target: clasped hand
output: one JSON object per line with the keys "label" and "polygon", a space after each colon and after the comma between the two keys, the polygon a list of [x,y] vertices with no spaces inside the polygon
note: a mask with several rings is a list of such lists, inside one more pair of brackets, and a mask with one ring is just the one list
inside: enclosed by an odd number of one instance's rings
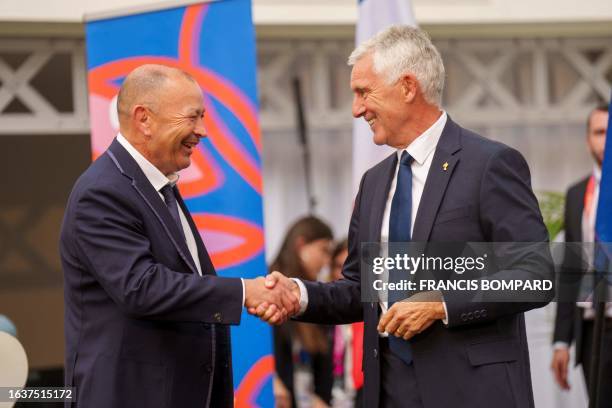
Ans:
{"label": "clasped hand", "polygon": [[259,277],[255,279],[245,280],[245,306],[250,314],[254,315],[260,318],[264,321],[276,325],[284,323],[290,317],[298,313],[299,309],[300,292],[297,283],[281,274],[280,272],[275,271],[265,277]]}
{"label": "clasped hand", "polygon": [[418,334],[422,332],[432,325],[435,321],[445,319],[446,315],[441,296],[438,292],[421,292],[403,301],[395,302],[389,310],[381,317],[377,328],[380,333],[385,333],[408,340]]}

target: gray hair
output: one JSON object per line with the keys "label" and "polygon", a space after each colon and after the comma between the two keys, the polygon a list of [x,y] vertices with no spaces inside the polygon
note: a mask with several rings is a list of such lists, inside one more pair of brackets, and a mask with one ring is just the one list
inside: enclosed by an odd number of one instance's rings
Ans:
{"label": "gray hair", "polygon": [[430,104],[440,105],[444,86],[445,74],[444,66],[439,52],[432,43],[428,34],[420,29],[403,25],[394,25],[379,32],[373,37],[359,44],[348,58],[348,65],[352,66],[360,59],[371,54],[373,58],[374,71],[378,74],[384,74],[387,84],[392,84],[404,74],[409,73],[413,74],[419,82],[424,97]]}

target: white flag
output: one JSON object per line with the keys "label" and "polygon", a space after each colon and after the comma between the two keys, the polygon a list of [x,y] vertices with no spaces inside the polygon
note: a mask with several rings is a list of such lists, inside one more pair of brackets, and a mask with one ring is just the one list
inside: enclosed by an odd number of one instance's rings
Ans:
{"label": "white flag", "polygon": [[[383,29],[393,24],[400,24],[416,26],[411,0],[359,0],[359,18],[356,31],[356,45],[370,38]],[[353,189],[356,194],[362,176],[365,171],[382,160],[395,150],[387,146],[377,146],[372,139],[372,131],[364,118],[354,119],[353,136]]]}

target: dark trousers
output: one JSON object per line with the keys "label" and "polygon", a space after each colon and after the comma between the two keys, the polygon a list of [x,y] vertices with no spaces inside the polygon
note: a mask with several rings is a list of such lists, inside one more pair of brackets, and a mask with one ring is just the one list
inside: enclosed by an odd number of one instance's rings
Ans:
{"label": "dark trousers", "polygon": [[380,408],[423,408],[417,381],[413,364],[407,364],[396,356],[389,349],[387,338],[380,338],[381,373]]}
{"label": "dark trousers", "polygon": [[363,398],[363,387],[360,387],[356,392],[354,400],[354,407],[357,408],[366,408],[364,407]]}
{"label": "dark trousers", "polygon": [[[602,352],[600,360],[599,408],[612,408],[612,319],[607,318],[605,323]],[[582,366],[586,384],[588,389],[590,382],[590,373],[592,362],[591,360],[593,351],[592,349],[594,322],[589,320],[583,320],[583,335],[581,349],[582,347]]]}

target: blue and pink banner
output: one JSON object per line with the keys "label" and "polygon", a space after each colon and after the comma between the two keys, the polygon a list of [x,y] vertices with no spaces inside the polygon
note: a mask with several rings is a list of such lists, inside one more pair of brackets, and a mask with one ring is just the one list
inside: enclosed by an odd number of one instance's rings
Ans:
{"label": "blue and pink banner", "polygon": [[[179,186],[219,274],[234,277],[253,277],[265,274],[261,160],[261,137],[257,113],[255,42],[250,0],[224,0],[87,22],[86,29],[89,96],[93,158],[103,153],[117,134],[116,95],[125,76],[136,67],[146,63],[156,63],[179,68],[191,74],[201,84],[205,97],[207,138],[202,141],[192,156],[192,165],[181,173]],[[241,325],[232,328],[235,395],[237,407],[273,406],[272,388],[273,360],[271,354],[271,329],[245,313]]]}

